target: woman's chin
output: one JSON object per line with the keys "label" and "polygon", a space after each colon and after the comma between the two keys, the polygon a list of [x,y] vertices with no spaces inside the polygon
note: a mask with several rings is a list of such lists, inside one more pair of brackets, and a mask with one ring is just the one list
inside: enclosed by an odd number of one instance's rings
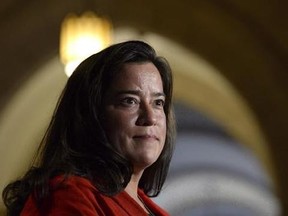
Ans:
{"label": "woman's chin", "polygon": [[137,160],[133,160],[133,164],[135,169],[139,170],[143,170],[147,168],[152,165],[156,161],[158,157],[156,157],[152,155],[141,155]]}

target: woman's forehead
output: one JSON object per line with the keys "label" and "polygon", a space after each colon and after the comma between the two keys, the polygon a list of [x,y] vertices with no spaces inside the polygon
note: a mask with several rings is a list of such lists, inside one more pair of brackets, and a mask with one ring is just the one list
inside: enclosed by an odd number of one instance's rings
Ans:
{"label": "woman's forehead", "polygon": [[163,82],[162,84],[162,79],[158,70],[153,63],[147,62],[149,63],[140,63],[142,64],[136,63],[131,64],[133,63],[126,64],[122,67],[121,71],[119,71],[112,81],[113,86],[114,85],[122,85],[120,86],[131,85],[144,86],[151,85],[153,84],[159,86],[159,84],[162,88]]}

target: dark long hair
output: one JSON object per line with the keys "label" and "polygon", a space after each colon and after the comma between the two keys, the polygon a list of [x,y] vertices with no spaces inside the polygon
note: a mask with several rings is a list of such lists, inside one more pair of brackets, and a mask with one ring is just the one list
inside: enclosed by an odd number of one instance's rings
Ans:
{"label": "dark long hair", "polygon": [[49,126],[39,148],[37,158],[33,165],[24,177],[8,185],[3,192],[3,199],[8,211],[8,215],[18,215],[21,211],[26,201],[28,196],[32,193],[38,205],[49,195],[49,180],[56,175],[63,175],[67,177],[70,175],[78,175],[89,179],[101,193],[109,195],[117,194],[125,188],[130,180],[133,171],[131,163],[116,151],[112,144],[109,142],[101,124],[101,114],[102,110],[103,96],[116,74],[120,71],[122,66],[127,63],[138,62],[151,62],[156,66],[160,73],[162,79],[164,92],[166,96],[164,111],[166,115],[167,129],[165,145],[163,150],[157,161],[145,170],[140,180],[139,185],[148,196],[157,196],[160,192],[166,178],[171,158],[174,148],[175,127],[173,110],[172,109],[172,76],[170,66],[164,58],[157,56],[153,48],[144,42],[138,41],[129,41],[113,45],[100,52],[89,57],[80,64],[69,79],[61,95]]}

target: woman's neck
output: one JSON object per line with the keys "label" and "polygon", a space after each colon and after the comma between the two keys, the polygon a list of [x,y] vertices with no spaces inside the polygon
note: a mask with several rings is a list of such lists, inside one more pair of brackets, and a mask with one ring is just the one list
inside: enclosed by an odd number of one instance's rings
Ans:
{"label": "woman's neck", "polygon": [[139,182],[143,172],[139,173],[133,173],[130,180],[125,189],[126,192],[134,199],[138,199],[138,188]]}
{"label": "woman's neck", "polygon": [[138,174],[132,174],[131,179],[127,186],[126,186],[125,190],[130,196],[131,197],[142,207],[144,211],[148,213],[147,209],[146,208],[143,203],[138,196],[138,185],[143,172],[142,172]]}

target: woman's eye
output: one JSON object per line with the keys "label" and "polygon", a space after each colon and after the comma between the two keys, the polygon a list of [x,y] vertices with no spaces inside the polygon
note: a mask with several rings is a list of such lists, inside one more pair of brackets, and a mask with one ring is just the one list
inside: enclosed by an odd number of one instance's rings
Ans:
{"label": "woman's eye", "polygon": [[126,105],[132,105],[137,104],[137,100],[134,98],[132,98],[128,97],[130,98],[125,98],[121,100],[121,104]]}
{"label": "woman's eye", "polygon": [[161,99],[157,100],[156,99],[155,104],[158,106],[164,107],[165,103],[165,101]]}

